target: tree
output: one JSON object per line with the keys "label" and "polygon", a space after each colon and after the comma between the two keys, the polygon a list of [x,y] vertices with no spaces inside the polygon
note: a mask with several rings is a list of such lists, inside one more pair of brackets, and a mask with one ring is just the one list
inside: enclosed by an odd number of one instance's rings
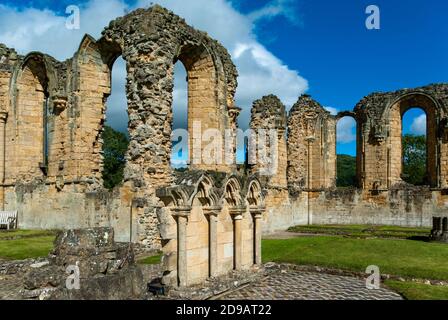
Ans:
{"label": "tree", "polygon": [[356,157],[348,155],[337,155],[337,187],[345,187],[356,186]]}
{"label": "tree", "polygon": [[102,136],[103,142],[104,170],[102,175],[104,182],[104,187],[108,189],[112,189],[123,181],[124,166],[126,162],[125,158],[125,154],[128,148],[129,140],[127,136],[123,133],[119,132],[108,126],[105,126]]}
{"label": "tree", "polygon": [[414,185],[422,185],[427,184],[427,178],[426,163],[427,159],[426,142],[426,136],[423,135],[419,136],[409,134],[404,135],[402,140],[403,148],[403,170],[402,179],[407,182]]}

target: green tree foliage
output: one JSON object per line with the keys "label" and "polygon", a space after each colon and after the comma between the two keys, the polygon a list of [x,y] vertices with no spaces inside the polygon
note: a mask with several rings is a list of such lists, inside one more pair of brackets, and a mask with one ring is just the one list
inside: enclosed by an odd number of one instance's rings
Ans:
{"label": "green tree foliage", "polygon": [[122,182],[125,163],[125,156],[129,143],[128,137],[123,133],[119,132],[108,126],[105,126],[102,136],[103,142],[104,166],[103,173],[104,187],[111,189]]}
{"label": "green tree foliage", "polygon": [[337,187],[345,187],[356,186],[356,157],[348,155],[337,155]]}
{"label": "green tree foliage", "polygon": [[402,140],[403,154],[403,170],[402,179],[407,182],[414,185],[423,185],[427,183],[426,168],[426,161],[427,157],[426,152],[426,136],[422,135],[420,136],[409,134],[404,135]]}

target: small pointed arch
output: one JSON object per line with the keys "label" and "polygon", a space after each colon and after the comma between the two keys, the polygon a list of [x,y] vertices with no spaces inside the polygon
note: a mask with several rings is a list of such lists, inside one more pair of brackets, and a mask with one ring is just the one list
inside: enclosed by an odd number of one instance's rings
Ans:
{"label": "small pointed arch", "polygon": [[258,179],[254,179],[249,182],[248,189],[246,197],[246,200],[250,207],[263,207],[264,205],[264,198],[262,192],[261,184],[259,180]]}
{"label": "small pointed arch", "polygon": [[169,187],[161,188],[156,190],[156,195],[163,203],[165,207],[184,207],[188,206],[188,193],[183,187],[177,186],[175,187]]}
{"label": "small pointed arch", "polygon": [[102,53],[96,40],[91,36],[86,33],[80,43],[77,53],[76,52],[77,59],[80,63],[85,64],[93,61],[97,65],[101,67],[105,62],[103,60]]}
{"label": "small pointed arch", "polygon": [[[20,80],[24,74],[27,70],[31,72],[41,85],[43,90],[49,95],[57,93],[58,84],[58,80],[57,71],[54,66],[57,61],[52,57],[48,55],[38,52],[34,51],[27,54],[13,75],[12,80],[14,85],[10,88],[16,90],[17,90],[17,85]],[[14,99],[14,92],[12,92],[12,96]]]}
{"label": "small pointed arch", "polygon": [[242,188],[240,183],[236,177],[232,175],[228,180],[225,185],[223,198],[223,202],[227,203],[229,206],[234,207],[242,206],[243,204],[243,197],[241,196],[241,192]]}
{"label": "small pointed arch", "polygon": [[216,205],[218,198],[214,190],[215,189],[214,185],[213,180],[210,176],[204,174],[198,181],[189,202],[192,206],[194,201],[197,197],[202,206],[209,207]]}
{"label": "small pointed arch", "polygon": [[95,47],[97,42],[95,38],[88,34],[85,34],[82,39],[80,43],[78,48],[78,52],[83,53],[90,48],[93,44]]}
{"label": "small pointed arch", "polygon": [[[51,158],[56,159],[53,155],[55,151],[51,149],[54,131],[55,115],[54,109],[52,105],[52,94],[57,96],[57,73],[54,66],[58,62],[51,57],[39,52],[31,52],[26,56],[18,67],[13,75],[11,116],[14,120],[13,123],[16,139],[16,148],[20,148],[24,155],[15,161],[16,172],[23,174],[29,172],[32,177],[48,176]],[[18,154],[18,150],[13,153]]]}

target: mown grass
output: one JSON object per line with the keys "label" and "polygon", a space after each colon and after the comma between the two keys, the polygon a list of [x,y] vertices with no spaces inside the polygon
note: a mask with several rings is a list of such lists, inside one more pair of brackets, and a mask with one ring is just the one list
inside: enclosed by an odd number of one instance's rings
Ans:
{"label": "mown grass", "polygon": [[400,294],[409,300],[448,300],[448,286],[435,286],[424,284],[417,283],[413,282],[404,282],[398,281],[386,280],[385,283],[388,287]]}
{"label": "mown grass", "polygon": [[381,239],[363,239],[347,238],[339,236],[315,236],[311,237],[301,237],[283,240],[263,240],[263,262],[291,263],[302,265],[312,265],[329,267],[360,272],[364,272],[369,265],[377,265],[380,269],[381,273],[407,277],[442,280],[448,280],[448,264],[445,259],[448,255],[448,246],[443,244],[409,240]]}
{"label": "mown grass", "polygon": [[357,238],[370,238],[375,237],[382,238],[386,238],[409,239],[407,238],[427,239],[430,233],[430,228],[414,228],[394,226],[361,225],[310,225],[308,226],[296,226],[292,227],[287,231],[294,232],[316,234],[341,235],[341,236]]}
{"label": "mown grass", "polygon": [[20,260],[30,258],[35,258],[47,256],[50,251],[52,250],[54,241],[57,232],[53,230],[20,230],[0,231],[0,232],[0,259],[11,260]]}
{"label": "mown grass", "polygon": [[150,265],[154,264],[158,264],[160,263],[162,258],[162,254],[158,254],[156,255],[155,255],[143,258],[137,261],[139,264]]}
{"label": "mown grass", "polygon": [[11,240],[23,238],[29,238],[45,236],[55,236],[57,232],[56,230],[0,230],[0,240]]}

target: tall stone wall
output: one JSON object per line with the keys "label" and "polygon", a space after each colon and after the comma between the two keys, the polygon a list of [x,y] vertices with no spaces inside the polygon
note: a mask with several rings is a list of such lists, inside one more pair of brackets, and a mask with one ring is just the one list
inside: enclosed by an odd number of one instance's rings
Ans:
{"label": "tall stone wall", "polygon": [[[261,262],[261,220],[264,214],[264,197],[261,184],[255,177],[237,175],[235,156],[235,134],[227,129],[236,129],[240,109],[234,105],[237,72],[226,49],[206,34],[187,25],[184,20],[158,5],[145,10],[140,9],[111,22],[98,41],[86,34],[73,58],[60,62],[45,54],[35,52],[20,57],[11,49],[0,45],[0,134],[0,162],[1,204],[7,210],[19,210],[19,228],[65,229],[69,228],[114,227],[116,241],[136,242],[147,249],[160,249],[164,251],[165,282],[172,285],[191,285],[201,283],[210,277],[223,276],[233,270],[246,270]],[[111,68],[120,55],[126,61],[127,73],[126,91],[128,106],[130,144],[126,154],[124,181],[111,191],[103,188],[103,142],[101,136],[104,128],[107,99],[111,92]],[[173,72],[176,61],[183,62],[188,74],[188,116],[190,167],[182,177],[170,166],[172,121]],[[229,147],[223,143],[216,148],[206,149],[211,139],[231,139]],[[284,173],[279,183],[287,184]]]}
{"label": "tall stone wall", "polygon": [[288,182],[290,188],[299,190],[308,189],[321,189],[334,187],[336,180],[336,120],[322,106],[307,95],[302,95],[291,109],[288,120]]}
{"label": "tall stone wall", "polygon": [[[111,22],[97,41],[86,34],[73,58],[60,62],[45,54],[31,53],[26,56],[17,56],[13,50],[2,46],[0,51],[2,67],[0,77],[2,85],[0,94],[5,123],[5,136],[0,143],[5,149],[5,160],[1,161],[3,170],[2,189],[7,194],[2,204],[6,209],[20,209],[19,227],[64,228],[67,223],[80,227],[94,225],[113,225],[125,233],[117,232],[116,237],[129,238],[153,248],[160,247],[156,213],[158,202],[155,192],[156,188],[173,183],[173,171],[170,166],[172,117],[173,66],[178,59],[185,65],[188,74],[189,100],[189,125],[190,137],[194,137],[194,123],[199,123],[199,130],[215,129],[214,133],[224,138],[226,129],[236,128],[236,116],[240,110],[234,104],[237,72],[226,49],[206,34],[187,25],[183,19],[156,5],[146,10],[140,9]],[[111,91],[111,68],[119,55],[125,59],[128,71],[126,89],[128,104],[130,145],[126,155],[125,178],[122,185],[111,191],[104,190],[102,178],[103,162],[101,136],[105,121],[106,101]],[[216,161],[208,162],[203,154],[206,143],[201,136],[190,144],[190,155],[197,153],[200,161],[191,163],[191,169],[213,170],[230,173],[235,170],[235,161],[223,164],[220,159],[235,159],[235,148],[224,151],[224,145],[211,157]],[[66,213],[75,208],[76,213]]]}

